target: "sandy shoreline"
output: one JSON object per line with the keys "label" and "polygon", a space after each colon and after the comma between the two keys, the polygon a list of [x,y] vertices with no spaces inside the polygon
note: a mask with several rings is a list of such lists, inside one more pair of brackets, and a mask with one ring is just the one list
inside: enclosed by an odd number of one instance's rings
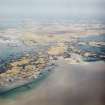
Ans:
{"label": "sandy shoreline", "polygon": [[68,105],[68,103],[74,105],[82,104],[85,105],[104,105],[105,103],[104,99],[105,97],[105,90],[104,92],[105,84],[105,63],[100,62],[92,63],[84,65],[83,64],[79,65],[79,64],[74,65],[70,64],[67,64],[62,61],[59,61],[60,65],[45,79],[34,89],[31,90],[31,91],[20,94],[22,95],[18,95],[14,98],[16,99],[7,98],[0,100],[0,105],[20,105],[18,104],[25,105],[64,105]]}
{"label": "sandy shoreline", "polygon": [[[7,49],[10,51],[9,47],[13,50],[7,58],[12,54],[16,53],[15,50],[20,51],[17,53],[27,54],[30,52],[30,54],[34,53],[34,51],[38,53],[40,52],[43,54],[47,54],[48,58],[49,58],[48,63],[50,59],[57,67],[44,79],[34,88],[30,89],[30,91],[22,92],[21,90],[21,94],[17,94],[13,97],[7,97],[1,96],[0,99],[0,105],[55,105],[105,105],[105,93],[104,91],[105,87],[104,83],[105,83],[105,48],[105,25],[99,24],[62,24],[38,25],[34,25],[32,26],[29,24],[30,25],[19,29],[5,29],[4,32],[0,32],[0,42],[2,46],[2,44],[7,47],[0,46],[1,50],[6,49],[5,51],[0,53],[2,58],[5,53],[4,57],[8,54]],[[36,66],[35,62],[31,62],[31,65],[30,65],[30,61],[26,66],[25,68],[27,69],[27,73],[26,72],[23,65],[19,66],[19,69],[15,67],[16,71],[21,70],[20,66],[24,72],[20,72],[21,76],[19,77],[25,76],[28,74],[33,73],[29,71],[31,66],[31,67],[34,72],[33,66]],[[14,65],[13,67],[13,71],[9,76],[14,73]],[[18,61],[19,65],[20,65],[21,61]],[[38,65],[39,69],[40,67],[39,61]],[[27,74],[26,75],[21,74],[23,73]],[[21,59],[23,63],[24,60]],[[101,62],[96,62],[96,61],[100,61]],[[26,63],[27,59],[25,59]],[[30,74],[29,77],[31,76]],[[5,80],[5,75],[4,78]]]}

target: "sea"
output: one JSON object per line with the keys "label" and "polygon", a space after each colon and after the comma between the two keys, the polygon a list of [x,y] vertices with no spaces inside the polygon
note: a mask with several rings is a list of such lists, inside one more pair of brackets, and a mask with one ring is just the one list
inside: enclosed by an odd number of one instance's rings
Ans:
{"label": "sea", "polygon": [[[75,19],[57,19],[59,20],[53,19],[43,19],[39,21],[32,19],[34,18],[19,19],[21,18],[16,18],[14,19],[0,20],[0,39],[4,40],[3,39],[1,36],[2,36],[2,32],[4,34],[8,34],[4,31],[12,28],[19,29],[23,29],[24,25],[29,22],[37,24],[51,24],[55,23],[64,24],[75,23],[80,24],[85,23],[85,24],[89,23],[91,24],[95,23],[105,25],[104,21],[100,20],[96,20],[80,19],[79,18]],[[26,53],[29,52],[33,51],[33,47],[31,48],[27,48],[25,45],[21,44],[14,46],[9,46],[8,44],[4,43],[5,44],[0,44],[0,72],[3,72],[5,69],[5,64],[9,62],[13,59],[17,59]],[[20,95],[25,92],[29,91],[36,88],[39,84],[43,82],[43,80],[47,78],[51,73],[52,72],[45,72],[44,74],[37,79],[31,83],[25,86],[24,86],[14,89],[2,94],[0,94],[0,104],[2,101],[3,98],[8,99],[6,100],[10,99],[14,100],[15,99],[17,94]],[[90,62],[105,61],[105,44],[104,45],[94,46],[89,46],[88,44],[82,45],[77,44],[77,41],[74,45],[74,48],[81,50],[83,52],[94,52],[95,54],[95,56],[83,57],[84,62]],[[91,35],[84,37],[79,37],[78,42],[84,42],[86,43],[92,41],[99,42],[103,42],[105,43],[105,34],[103,35]],[[102,29],[105,30],[105,27]],[[5,38],[4,41],[5,43]],[[19,43],[18,41],[17,43]]]}

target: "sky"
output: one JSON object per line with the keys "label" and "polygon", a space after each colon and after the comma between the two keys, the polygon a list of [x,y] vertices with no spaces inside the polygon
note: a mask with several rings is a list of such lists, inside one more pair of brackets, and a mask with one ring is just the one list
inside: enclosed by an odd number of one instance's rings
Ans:
{"label": "sky", "polygon": [[74,16],[75,18],[75,16],[80,17],[84,16],[93,17],[105,17],[105,0],[0,0],[0,17],[7,16],[14,17],[18,16],[23,17],[35,17],[33,16],[40,17],[70,17]]}

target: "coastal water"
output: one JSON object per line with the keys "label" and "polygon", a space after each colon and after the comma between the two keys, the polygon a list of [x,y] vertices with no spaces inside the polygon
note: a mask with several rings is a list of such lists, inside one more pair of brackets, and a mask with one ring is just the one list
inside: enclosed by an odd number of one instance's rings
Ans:
{"label": "coastal water", "polygon": [[32,91],[30,90],[34,89],[39,85],[40,85],[41,82],[43,82],[43,80],[47,78],[52,72],[51,69],[55,67],[53,67],[51,68],[50,66],[49,68],[45,68],[47,69],[42,72],[41,73],[38,77],[39,78],[37,78],[31,82],[22,86],[14,88],[14,89],[1,93],[0,94],[0,98],[2,99],[6,98],[4,99],[14,99],[18,96],[26,93]]}
{"label": "coastal water", "polygon": [[[78,80],[77,79],[81,77],[81,75],[84,77],[85,80],[84,74],[82,75],[81,72],[82,67],[79,66],[79,73],[76,65],[72,68],[71,64],[70,67],[67,68],[67,71],[65,71],[67,65],[63,64],[65,63],[60,62],[60,68],[55,69],[60,71],[59,72],[52,73],[55,71],[46,71],[41,74],[38,78],[31,83],[28,84],[11,90],[7,92],[0,94],[0,105],[5,105],[8,103],[8,99],[10,101],[9,105],[12,105],[12,101],[13,103],[15,100],[15,104],[18,104],[19,99],[19,95],[24,101],[25,103],[26,99],[25,94],[26,96],[30,94],[31,94],[32,98],[32,102],[34,99],[34,95],[36,98],[38,94],[39,100],[44,100],[40,98],[40,97],[44,98],[45,95],[46,100],[50,100],[49,103],[52,99],[53,101],[52,97],[56,101],[54,97],[57,91],[61,91],[59,88],[60,88],[60,85],[63,93],[64,92],[60,99],[58,97],[58,100],[65,99],[66,100],[63,96],[64,95],[65,97],[65,92],[69,91],[71,88],[71,87],[69,87],[71,81],[71,84],[74,80],[77,84]],[[85,36],[85,35],[81,37],[79,37],[77,41],[71,45],[75,48],[74,49],[81,51],[79,52],[81,53],[76,53],[81,55],[84,62],[88,62],[91,63],[99,61],[105,62],[105,35],[90,35]],[[9,44],[7,43],[0,45],[0,71],[1,73],[5,71],[6,71],[6,64],[7,64],[12,61],[10,60],[15,60],[22,56],[24,56],[24,54],[35,52],[39,53],[39,49],[46,49],[44,45],[42,46],[27,46],[20,42],[17,42],[15,46],[15,44]],[[22,24],[17,21],[17,23],[12,21],[11,23],[11,21],[7,24],[1,23],[0,32],[2,32],[10,28],[20,29],[24,26],[23,22]],[[97,43],[99,42],[103,42],[103,44],[98,44],[98,46],[93,46],[89,44],[89,42],[93,42]],[[91,54],[88,56],[83,56],[82,53],[85,53],[88,52]],[[102,62],[102,69],[100,65],[99,66],[104,72],[104,65]],[[86,66],[90,69],[95,68],[91,65],[88,65],[90,66]],[[32,97],[32,93],[35,89],[36,91],[37,95],[34,94]],[[55,34],[64,34],[62,30]],[[75,91],[73,91],[74,97],[73,95],[75,101]],[[73,73],[73,75],[70,75],[70,79],[68,74]],[[91,80],[89,81],[86,82],[91,84]],[[37,93],[38,86],[40,87],[39,90]],[[83,64],[83,68],[84,70],[86,69]],[[51,99],[47,98],[51,95]],[[47,92],[47,84],[48,86],[48,93]],[[50,75],[52,75],[55,77],[50,77]],[[88,73],[87,71],[85,75],[89,74]],[[83,44],[78,44],[82,42]],[[94,90],[93,85],[92,90]],[[69,99],[69,95],[67,93],[68,97]],[[40,93],[41,94],[43,95],[41,97]],[[52,32],[50,33],[54,33],[56,32]],[[73,52],[71,53],[75,53],[77,52]],[[95,75],[95,79],[97,78]],[[77,91],[78,91],[77,87],[76,90]],[[57,90],[53,90],[56,89],[57,87]],[[97,90],[93,92],[95,92],[98,90],[96,89]],[[63,23],[62,23],[63,25],[65,24]],[[58,82],[55,81],[58,80]],[[41,86],[42,83],[42,87],[39,86]],[[98,87],[101,88],[101,86]],[[72,93],[72,92],[69,93],[73,94]],[[100,92],[99,92],[100,94],[102,93]],[[45,94],[47,93],[47,95],[47,96]],[[64,104],[66,105],[68,103]],[[95,104],[94,104],[92,105],[97,105]],[[61,72],[60,69],[62,70]],[[76,68],[76,73],[75,71]],[[85,88],[87,89],[86,86]],[[74,89],[72,88],[72,90],[71,91]],[[55,91],[54,93],[52,92]],[[84,91],[83,94],[84,96]],[[30,97],[29,99],[31,100]],[[68,99],[67,101],[69,102]],[[63,65],[63,69],[62,67]],[[67,79],[66,77],[67,75]],[[41,88],[41,92],[40,91]],[[99,89],[98,91],[100,91]],[[60,95],[56,95],[58,96]],[[72,95],[70,96],[72,97]],[[79,96],[78,94],[77,96]],[[86,97],[88,97],[87,95]],[[71,97],[70,99],[72,99]],[[5,102],[6,100],[7,102]],[[25,105],[24,103],[23,105]],[[73,25],[73,22],[72,23]],[[3,24],[5,25],[2,25]],[[4,41],[5,43],[5,40]],[[99,69],[98,70],[99,72]],[[100,74],[101,76],[101,73]],[[88,76],[87,77],[88,79]],[[51,82],[53,83],[50,83]],[[57,84],[54,84],[55,83]],[[63,90],[64,88],[64,91]],[[85,89],[84,90],[85,92]],[[67,99],[67,96],[66,97]],[[37,98],[36,99],[37,101]]]}
{"label": "coastal water", "polygon": [[[93,54],[91,57],[91,55],[88,57],[83,57],[84,62],[105,61],[105,45],[101,45],[97,47],[95,46],[96,47],[92,46],[87,45],[89,44],[81,45],[77,44],[80,42],[88,43],[87,42],[95,41],[98,42],[104,42],[105,44],[105,35],[99,35],[101,36],[95,35],[92,36],[82,37],[81,36],[74,46],[75,49],[78,49],[82,51],[80,52],[93,52],[97,55],[94,56]],[[0,70],[1,70],[0,72],[4,72],[2,71],[5,70],[5,64],[6,64],[12,60],[13,59],[17,59],[23,55],[25,51],[28,52],[28,51],[32,52],[31,49],[26,50],[27,48],[23,50],[24,49],[20,50],[22,49],[18,47],[5,46],[1,46],[0,59],[1,60],[0,65]],[[10,96],[15,97],[15,95],[22,92],[22,93],[25,92],[26,92],[34,88],[38,85],[38,83],[48,76],[50,72],[46,71],[47,72],[42,73],[42,75],[37,78],[39,79],[37,79],[31,83],[27,84],[29,85],[22,86],[18,88],[14,89],[2,94],[0,94],[2,99],[3,96],[4,97],[10,98],[12,97]]]}
{"label": "coastal water", "polygon": [[[80,52],[85,52],[94,53],[94,55],[91,55],[87,57],[83,57],[84,60],[87,61],[91,62],[92,61],[105,61],[105,39],[105,35],[90,35],[92,36],[83,37],[78,40],[78,44],[80,42],[82,42],[86,44],[82,45],[77,44],[75,45],[77,49],[80,49],[82,51]],[[88,45],[89,42],[96,42],[94,43],[103,42],[104,44],[103,45],[99,44],[101,45],[97,46]]]}
{"label": "coastal water", "polygon": [[32,105],[38,104],[39,105],[53,105],[56,103],[59,105],[68,105],[68,103],[71,104],[77,105],[83,103],[83,105],[86,105],[87,103],[90,105],[97,105],[97,103],[100,105],[104,105],[105,103],[104,99],[105,91],[104,93],[105,84],[104,86],[105,78],[105,67],[104,63],[100,62],[99,64],[99,62],[86,65],[68,65],[63,62],[61,60],[59,61],[60,65],[56,68],[49,74],[44,77],[40,78],[37,82],[33,82],[35,83],[28,86],[19,88],[15,90],[1,96],[0,99],[0,104],[3,105],[16,105],[20,104],[25,105],[29,105],[29,103]]}
{"label": "coastal water", "polygon": [[0,45],[0,72],[4,72],[2,71],[7,69],[5,67],[7,63],[8,65],[8,63],[12,61],[10,60],[15,60],[19,58],[24,55],[24,52],[28,50],[25,49],[22,49],[22,46],[20,47],[21,46],[17,47],[10,46],[7,44],[3,44],[5,45]]}
{"label": "coastal water", "polygon": [[[83,37],[78,40],[79,41],[75,43],[74,48],[79,50],[82,52],[80,53],[85,52],[93,53],[96,55],[91,55],[87,57],[84,57],[83,55],[83,60],[88,62],[95,61],[105,61],[105,45],[93,46],[88,45],[87,43],[89,42],[95,41],[96,43],[99,42],[104,42],[105,44],[105,35],[99,35],[101,36],[96,35],[92,35],[94,36]],[[31,47],[30,49],[28,48],[18,46],[20,47],[14,47],[6,45],[4,45],[0,46],[1,51],[0,49],[0,72],[3,72],[3,70],[6,70],[5,65],[5,64],[9,63],[12,59],[17,59],[23,55],[27,52],[32,52],[32,51]],[[77,43],[82,42],[86,43],[85,45],[80,45]]]}

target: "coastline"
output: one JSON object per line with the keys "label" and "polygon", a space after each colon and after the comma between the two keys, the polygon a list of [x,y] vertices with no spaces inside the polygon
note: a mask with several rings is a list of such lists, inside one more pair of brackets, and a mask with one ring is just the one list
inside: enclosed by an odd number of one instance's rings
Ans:
{"label": "coastline", "polygon": [[[62,61],[57,62],[60,64],[60,65],[55,68],[54,69],[52,73],[46,78],[34,89],[21,93],[21,96],[17,93],[16,97],[15,95],[16,100],[14,99],[8,98],[2,99],[2,101],[1,105],[7,105],[8,102],[8,105],[17,105],[19,104],[24,105],[28,105],[29,103],[32,105],[36,104],[41,105],[52,105],[56,102],[59,105],[66,105],[69,103],[73,104],[73,103],[77,104],[82,102],[85,105],[86,105],[88,101],[89,105],[98,105],[96,104],[98,101],[99,105],[104,105],[105,103],[101,100],[99,99],[105,94],[104,89],[104,87],[105,85],[103,84],[105,80],[104,75],[105,77],[105,63],[100,62],[90,63],[85,65],[83,64],[66,64]],[[76,97],[82,97],[80,96],[84,96],[84,99],[79,98],[77,102]],[[90,95],[90,99],[89,97]]]}
{"label": "coastline", "polygon": [[[69,105],[67,104],[76,105],[80,104],[87,105],[88,102],[91,105],[97,105],[97,101],[100,105],[104,105],[103,99],[104,95],[105,69],[105,52],[104,54],[105,48],[105,29],[104,31],[105,26],[100,26],[100,24],[72,24],[49,24],[45,25],[40,24],[39,26],[35,25],[29,27],[25,27],[19,30],[17,29],[7,29],[3,30],[0,34],[0,44],[1,51],[4,50],[6,51],[0,53],[2,57],[3,53],[5,57],[4,61],[10,59],[10,65],[8,65],[6,73],[0,75],[1,79],[0,84],[3,81],[5,87],[7,87],[3,89],[11,90],[7,91],[0,96],[0,105],[20,105],[18,104],[25,105],[34,105],[35,103],[39,105]],[[50,70],[46,70],[47,65],[51,62],[55,67]],[[46,55],[43,59],[43,56],[37,63],[36,56],[37,54],[42,55]],[[9,55],[6,48],[10,47],[11,50]],[[20,57],[19,59],[15,59],[14,56]],[[46,64],[46,57],[48,58]],[[28,57],[23,56],[26,54]],[[16,77],[16,81],[15,81],[14,77]],[[22,55],[22,56],[17,55],[19,54]],[[34,79],[29,79],[34,77]],[[16,37],[13,35],[17,35]],[[1,46],[2,44],[5,46]],[[9,58],[13,58],[12,60]],[[6,67],[4,64],[4,68]],[[52,67],[51,65],[48,67]],[[45,66],[45,70],[43,69]],[[36,85],[35,87],[34,89],[34,85]],[[8,56],[5,55],[8,54]]]}

